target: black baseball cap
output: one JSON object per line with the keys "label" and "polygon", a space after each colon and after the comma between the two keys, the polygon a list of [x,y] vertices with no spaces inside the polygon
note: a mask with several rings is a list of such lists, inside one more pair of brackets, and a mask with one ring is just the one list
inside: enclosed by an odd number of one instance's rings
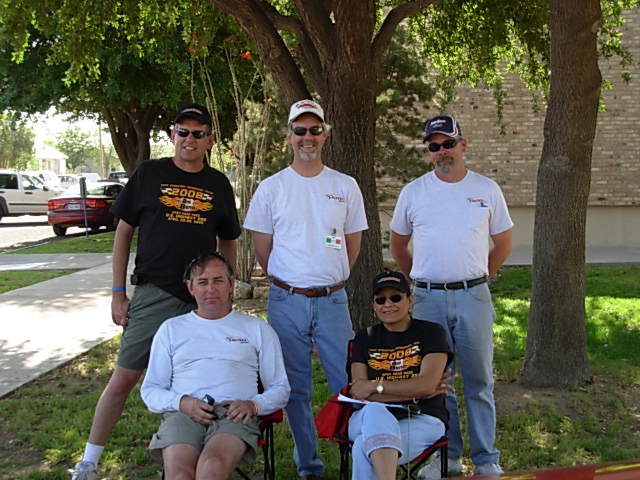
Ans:
{"label": "black baseball cap", "polygon": [[430,136],[436,133],[440,133],[452,137],[457,137],[461,135],[461,128],[453,116],[447,115],[441,115],[434,117],[427,121],[425,127],[425,131],[423,139],[423,144],[428,140]]}
{"label": "black baseball cap", "polygon": [[207,108],[199,104],[195,103],[191,103],[182,106],[179,110],[177,115],[175,118],[174,123],[177,123],[181,120],[185,118],[190,118],[194,119],[202,124],[207,125],[212,129],[212,118]]}
{"label": "black baseball cap", "polygon": [[410,294],[410,286],[405,276],[401,272],[385,270],[385,271],[377,275],[376,276],[373,281],[373,294],[376,294],[380,290],[387,287],[392,288],[402,293]]}

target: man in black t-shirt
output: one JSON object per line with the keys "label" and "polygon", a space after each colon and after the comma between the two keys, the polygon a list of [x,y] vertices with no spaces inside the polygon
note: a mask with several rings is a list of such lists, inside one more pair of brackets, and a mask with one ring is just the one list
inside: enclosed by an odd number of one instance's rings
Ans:
{"label": "man in black t-shirt", "polygon": [[[195,307],[182,279],[184,268],[193,258],[219,250],[234,267],[236,263],[236,240],[241,231],[237,216],[232,188],[225,175],[206,164],[205,155],[214,143],[211,115],[205,107],[197,104],[189,104],[182,107],[175,119],[171,137],[176,149],[173,157],[144,162],[135,171],[113,206],[114,215],[120,219],[116,230],[113,255],[112,320],[124,329],[117,365],[96,407],[90,434],[82,460],[76,464],[72,479],[95,480],[98,461],[110,434],[122,413],[126,399],[147,366],[152,339],[159,326],[165,319],[188,312]],[[138,242],[132,283],[137,286],[130,304],[126,292],[126,278],[131,242],[136,228],[138,228]]]}

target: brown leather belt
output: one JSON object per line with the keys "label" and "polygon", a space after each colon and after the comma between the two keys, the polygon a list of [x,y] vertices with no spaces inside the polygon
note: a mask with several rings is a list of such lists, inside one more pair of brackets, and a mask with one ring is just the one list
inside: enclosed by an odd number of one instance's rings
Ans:
{"label": "brown leather belt", "polygon": [[344,282],[328,287],[312,288],[301,288],[293,287],[275,278],[270,278],[271,282],[275,285],[292,293],[304,295],[308,297],[321,297],[328,296],[329,294],[344,288],[345,284]]}

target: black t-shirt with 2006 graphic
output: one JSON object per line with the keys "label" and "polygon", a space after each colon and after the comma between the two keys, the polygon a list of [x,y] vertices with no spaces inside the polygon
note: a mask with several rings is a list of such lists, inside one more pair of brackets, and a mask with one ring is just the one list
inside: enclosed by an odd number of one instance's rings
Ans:
{"label": "black t-shirt with 2006 graphic", "polygon": [[[428,353],[446,353],[448,356],[447,365],[452,361],[453,356],[446,340],[446,333],[442,326],[432,322],[412,319],[408,329],[402,332],[389,331],[380,323],[359,332],[355,336],[352,347],[350,362],[364,363],[367,367],[368,378],[387,382],[412,378],[419,375],[422,361]],[[435,397],[418,399],[418,405],[421,412],[441,419],[447,426],[448,418],[448,413],[445,406],[445,395],[439,395]],[[411,404],[411,402],[391,402]]]}
{"label": "black t-shirt with 2006 graphic", "polygon": [[182,280],[183,271],[188,262],[200,254],[214,252],[217,247],[216,237],[229,240],[237,238],[241,232],[236,210],[233,190],[225,175],[207,165],[200,172],[192,173],[178,169],[170,158],[143,162],[135,171],[112,207],[113,214],[138,229],[138,243],[134,272],[143,283],[151,283],[189,303],[194,302]]}

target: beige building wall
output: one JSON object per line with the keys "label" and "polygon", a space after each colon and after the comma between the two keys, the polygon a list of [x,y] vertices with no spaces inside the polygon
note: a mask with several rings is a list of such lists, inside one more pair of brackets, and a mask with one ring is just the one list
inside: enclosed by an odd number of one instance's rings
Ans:
{"label": "beige building wall", "polygon": [[[612,83],[613,89],[603,91],[605,111],[599,113],[592,160],[592,178],[587,219],[587,247],[640,246],[640,13],[636,10],[627,13],[623,44],[633,53],[634,61],[627,69],[632,79],[626,84],[622,77],[623,70],[617,58],[601,61],[600,67],[604,79]],[[447,112],[456,116],[468,141],[466,160],[468,167],[497,181],[503,190],[516,226],[514,230],[514,246],[527,249],[532,247],[537,169],[542,149],[545,108],[540,104],[536,110],[530,93],[516,76],[509,76],[504,84],[507,95],[504,106],[505,135],[501,134],[497,120],[495,103],[492,92],[477,88],[460,88],[457,101],[447,107]],[[395,204],[395,196],[381,203],[381,218],[384,232]],[[381,189],[392,194],[398,191],[397,185],[383,179],[379,184]],[[421,134],[417,131],[414,144],[421,145]],[[440,113],[434,110],[426,113],[426,118]]]}

